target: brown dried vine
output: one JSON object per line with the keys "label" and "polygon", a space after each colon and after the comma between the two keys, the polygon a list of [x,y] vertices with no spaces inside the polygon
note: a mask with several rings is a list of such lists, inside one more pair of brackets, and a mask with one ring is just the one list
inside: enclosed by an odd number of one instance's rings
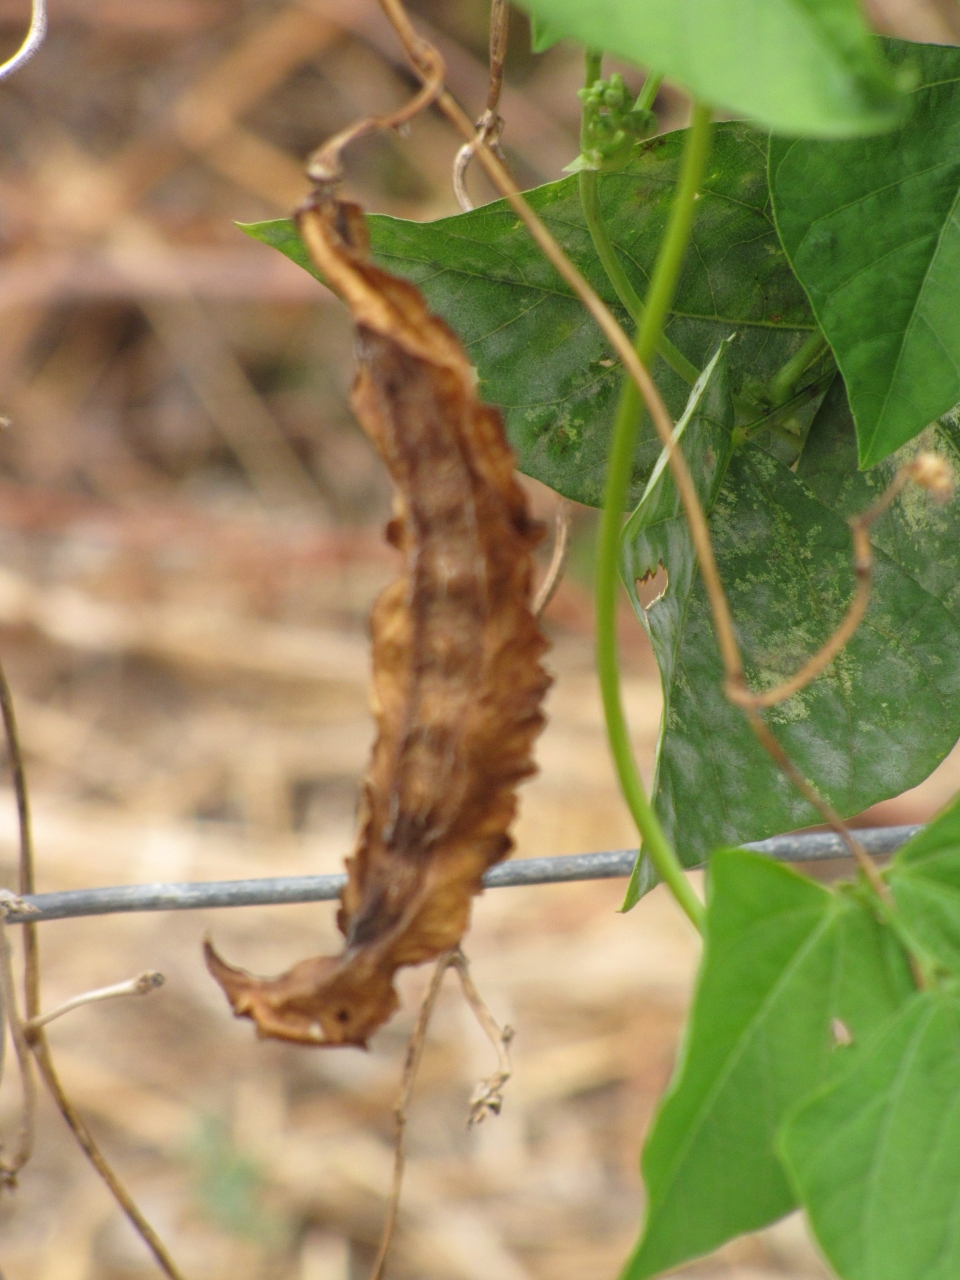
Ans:
{"label": "brown dried vine", "polygon": [[493,1075],[480,1081],[470,1099],[467,1124],[471,1128],[491,1114],[499,1115],[502,1105],[502,1091],[512,1072],[509,1050],[514,1031],[508,1026],[499,1027],[473,981],[468,960],[459,946],[440,956],[420,1007],[415,1025],[408,1044],[400,1087],[394,1110],[395,1126],[393,1179],[380,1243],[369,1280],[382,1280],[386,1261],[398,1221],[405,1162],[404,1142],[409,1106],[425,1045],[427,1032],[445,974],[451,968],[457,972],[463,993],[480,1026],[497,1053],[498,1069]]}
{"label": "brown dried vine", "polygon": [[[22,1115],[17,1142],[12,1154],[8,1155],[0,1149],[0,1186],[16,1186],[18,1173],[28,1161],[33,1150],[36,1103],[36,1087],[32,1069],[30,1047],[22,1018],[19,1011],[13,967],[12,952],[6,926],[6,917],[12,909],[23,909],[25,904],[13,894],[3,891],[0,901],[0,1016],[0,1037],[5,1037],[4,1020],[9,1027],[21,1081]],[[0,1066],[2,1066],[2,1049],[0,1049]]]}
{"label": "brown dried vine", "polygon": [[476,400],[473,370],[455,334],[427,309],[419,290],[369,263],[365,224],[361,210],[322,191],[299,216],[299,231],[321,275],[348,305],[357,327],[360,366],[353,394],[353,410],[383,457],[396,487],[395,514],[386,535],[404,557],[403,575],[380,596],[373,611],[373,705],[379,732],[367,776],[359,845],[350,859],[337,922],[347,941],[341,956],[307,959],[277,979],[260,979],[224,963],[207,943],[207,963],[238,1015],[253,1018],[260,1034],[311,1045],[363,1044],[398,1006],[393,980],[397,968],[433,959],[460,943],[484,871],[509,853],[517,783],[533,772],[532,745],[543,724],[541,702],[549,681],[539,661],[547,645],[532,613],[533,552],[543,532],[530,517],[498,412]]}
{"label": "brown dried vine", "polygon": [[452,176],[454,192],[461,210],[470,212],[474,207],[466,187],[466,174],[477,148],[480,143],[493,149],[503,159],[500,143],[504,122],[499,112],[507,47],[509,19],[509,0],[492,0],[490,16],[489,63],[489,82],[486,108],[476,124],[476,138],[463,144],[455,157]]}
{"label": "brown dried vine", "polygon": [[570,552],[571,518],[570,502],[561,496],[558,502],[554,523],[555,529],[551,559],[543,579],[537,589],[532,606],[533,615],[539,620],[545,612],[561,582]]}
{"label": "brown dried vine", "polygon": [[423,65],[418,70],[422,78],[422,87],[412,98],[396,111],[381,117],[365,117],[353,123],[330,138],[309,157],[306,167],[307,176],[318,185],[336,183],[342,179],[341,155],[346,147],[368,133],[387,128],[397,129],[404,125],[434,100],[442,89],[445,73],[445,65],[439,51],[429,45],[429,51],[425,53]]}
{"label": "brown dried vine", "polygon": [[[27,1020],[23,1027],[23,1035],[39,1071],[65,1121],[85,1154],[112,1194],[134,1229],[147,1246],[161,1270],[172,1280],[185,1280],[166,1248],[104,1156],[85,1122],[68,1097],[56,1071],[43,1025],[40,1005],[39,952],[36,923],[28,921],[23,924],[24,974],[24,991]],[[0,705],[18,814],[19,840],[19,891],[22,896],[35,890],[34,858],[29,798],[23,758],[12,695],[3,668],[0,664]]]}

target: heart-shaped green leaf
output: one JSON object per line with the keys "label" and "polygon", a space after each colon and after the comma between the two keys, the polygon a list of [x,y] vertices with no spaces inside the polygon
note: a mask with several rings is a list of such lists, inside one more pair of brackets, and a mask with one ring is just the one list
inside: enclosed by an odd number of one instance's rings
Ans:
{"label": "heart-shaped green leaf", "polygon": [[954,1280],[960,1273],[960,1020],[960,1000],[955,989],[917,994],[873,1042],[851,1057],[851,1067],[841,1078],[800,1106],[785,1125],[779,1147],[820,1246],[841,1280]]}
{"label": "heart-shaped green leaf", "polygon": [[855,0],[688,0],[546,0],[520,0],[539,19],[590,48],[609,51],[669,76],[695,97],[735,114],[747,116],[773,129],[794,135],[844,137],[888,128],[897,120],[901,106],[891,73],[886,68]]}
{"label": "heart-shaped green leaf", "polygon": [[[384,268],[409,278],[422,289],[432,309],[445,318],[463,339],[479,373],[482,396],[502,408],[521,469],[567,496],[593,506],[601,506],[608,442],[621,381],[621,368],[582,305],[544,259],[515,214],[502,201],[471,212],[424,225],[376,215],[368,219],[375,258]],[[770,214],[766,174],[766,140],[739,123],[718,126],[694,225],[692,251],[687,255],[666,334],[699,370],[728,336],[738,334],[727,356],[731,385],[738,391],[746,375],[763,383],[798,349],[815,324],[808,303],[783,254]],[[627,171],[600,177],[600,197],[605,219],[625,271],[641,297],[645,293],[677,181],[684,131],[652,139]],[[580,204],[576,177],[528,192],[528,198],[566,251],[625,324],[630,324],[593,249]],[[309,258],[290,221],[250,225],[246,230],[310,270]],[[652,371],[673,415],[682,413],[690,388],[658,358]],[[636,503],[661,447],[650,427],[639,451],[629,506]]]}
{"label": "heart-shaped green leaf", "polygon": [[960,53],[958,49],[889,42],[891,60],[918,68],[919,86],[910,97],[910,115],[897,131],[877,138],[832,143],[771,139],[770,180],[780,236],[844,375],[857,427],[860,465],[872,467],[960,401],[960,309],[957,305],[957,283],[960,273]]}
{"label": "heart-shaped green leaf", "polygon": [[904,953],[868,909],[849,893],[832,893],[771,860],[743,851],[721,851],[711,859],[705,953],[680,1060],[643,1151],[643,1170],[648,1192],[647,1220],[642,1238],[623,1280],[641,1280],[714,1248],[735,1235],[761,1227],[791,1210],[796,1203],[776,1153],[776,1137],[786,1112],[844,1064],[847,1040],[857,1044],[894,1013],[913,989]]}
{"label": "heart-shaped green leaf", "polygon": [[[759,744],[740,711],[727,700],[709,606],[682,517],[672,497],[649,491],[625,528],[620,569],[636,611],[649,632],[660,664],[664,695],[664,717],[658,754],[655,801],[660,818],[687,866],[699,863],[717,846],[758,839],[817,821],[817,813],[802,799]],[[794,762],[842,814],[851,815],[922,780],[951,749],[960,729],[960,654],[956,618],[905,570],[877,549],[872,597],[865,619],[845,649],[814,683],[766,712],[767,721]],[[795,672],[827,639],[843,617],[855,589],[850,531],[842,517],[820,502],[788,468],[751,444],[733,452],[716,441],[717,411],[687,430],[682,446],[695,471],[710,472],[710,493],[702,493],[719,570],[727,591],[751,688],[769,688]],[[667,585],[661,597],[644,609],[638,586],[660,569],[666,569]],[[627,905],[649,885],[649,869],[641,860]],[[690,452],[702,449],[706,457],[698,465]],[[673,486],[666,471],[657,484]]]}

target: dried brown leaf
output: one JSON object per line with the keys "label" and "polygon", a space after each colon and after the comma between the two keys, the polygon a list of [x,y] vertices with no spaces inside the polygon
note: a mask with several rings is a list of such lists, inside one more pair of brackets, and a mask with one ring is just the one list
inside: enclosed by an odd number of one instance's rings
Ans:
{"label": "dried brown leaf", "polygon": [[319,271],[350,308],[357,327],[360,366],[353,393],[353,409],[383,458],[397,488],[387,539],[404,555],[404,572],[380,595],[372,614],[373,668],[372,704],[379,731],[366,779],[361,827],[337,921],[347,943],[341,956],[307,959],[276,979],[260,979],[225,964],[207,943],[207,963],[238,1015],[253,1018],[260,1034],[307,1044],[363,1044],[398,1006],[392,979],[398,967],[422,963],[456,946],[468,925],[471,900],[486,869],[509,854],[518,783],[533,772],[532,745],[543,724],[541,703],[549,681],[539,661],[547,645],[531,612],[534,548],[542,536],[513,473],[513,460],[498,411],[477,401],[473,370],[454,332],[428,311],[418,289],[368,263],[366,227],[357,206],[327,201],[301,215],[300,229]]}

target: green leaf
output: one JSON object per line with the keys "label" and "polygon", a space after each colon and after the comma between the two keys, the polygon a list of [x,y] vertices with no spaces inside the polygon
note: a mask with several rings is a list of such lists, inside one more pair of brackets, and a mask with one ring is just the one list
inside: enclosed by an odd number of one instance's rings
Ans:
{"label": "green leaf", "polygon": [[[376,262],[418,284],[431,306],[458,332],[479,372],[481,395],[503,409],[519,468],[569,497],[592,506],[602,505],[607,448],[621,383],[621,370],[594,322],[545,260],[509,207],[498,202],[471,212],[424,225],[376,215],[368,219]],[[806,298],[787,263],[772,223],[766,177],[766,139],[738,123],[717,126],[707,178],[697,208],[693,237],[666,332],[682,353],[700,369],[724,338],[738,334],[728,356],[731,385],[738,391],[746,375],[766,382],[806,339],[815,324]],[[674,192],[685,131],[650,140],[625,172],[600,177],[600,198],[606,222],[626,273],[641,297],[645,293]],[[625,326],[630,324],[594,251],[581,211],[576,177],[535,189],[527,197],[561,244]],[[290,221],[259,223],[245,229],[310,270],[308,256]],[[674,417],[680,415],[690,388],[658,358],[652,371]],[[629,506],[634,506],[661,448],[650,426],[640,447]]]}
{"label": "green leaf", "polygon": [[666,75],[700,100],[793,136],[846,137],[886,129],[899,120],[901,105],[892,76],[867,28],[857,0],[713,0],[708,5],[691,0],[596,0],[588,5],[581,0],[521,0],[522,5],[557,31],[591,48],[606,50]]}
{"label": "green leaf", "polygon": [[903,1008],[886,1031],[854,1057],[848,1073],[797,1109],[782,1131],[781,1152],[820,1246],[842,1280],[954,1280],[960,1273],[960,1020],[960,996],[953,990],[918,994]]}
{"label": "green leaf", "polygon": [[[654,802],[665,828],[687,866],[702,862],[713,847],[757,839],[817,821],[817,813],[799,796],[759,744],[741,712],[727,701],[709,606],[683,520],[671,498],[649,493],[626,527],[620,569],[636,611],[649,632],[660,664],[664,696],[664,716],[658,753]],[[865,619],[845,650],[813,684],[766,712],[767,721],[794,762],[842,814],[851,815],[922,780],[953,746],[960,728],[960,654],[956,619],[904,569],[876,550],[873,595]],[[850,531],[842,517],[817,500],[789,469],[751,444],[731,454],[701,425],[682,444],[689,459],[697,446],[712,458],[710,494],[703,494],[720,575],[726,587],[751,688],[769,688],[795,672],[824,643],[843,617],[855,589]],[[668,571],[665,593],[645,610],[639,601],[638,583],[662,566]],[[650,884],[650,871],[642,864],[634,887],[639,894]],[[666,472],[659,483],[673,486]]]}
{"label": "green leaf", "polygon": [[790,1211],[796,1203],[776,1153],[776,1138],[786,1112],[841,1067],[851,1050],[838,1044],[836,1019],[855,1045],[885,1022],[909,996],[913,985],[903,953],[867,907],[850,893],[832,893],[772,860],[740,850],[717,852],[710,863],[705,953],[680,1060],[643,1151],[643,1170],[648,1192],[648,1213],[643,1235],[623,1280],[640,1280],[714,1248],[735,1235],[761,1227]]}
{"label": "green leaf", "polygon": [[960,800],[956,800],[939,817],[899,850],[886,874],[900,914],[911,936],[930,957],[956,975],[960,975]]}
{"label": "green leaf", "polygon": [[960,317],[956,286],[960,268],[960,49],[888,42],[892,61],[917,67],[920,85],[911,96],[909,117],[896,132],[878,138],[828,143],[772,139],[770,151],[770,177],[778,227],[785,247],[844,375],[857,427],[860,466],[871,467],[960,401]]}
{"label": "green leaf", "polygon": [[[846,518],[864,512],[886,489],[902,465],[922,451],[937,453],[960,474],[960,414],[950,413],[932,424],[907,444],[868,471],[858,472],[855,428],[842,378],[838,376],[828,391],[811,426],[795,472],[820,500]],[[943,504],[932,501],[927,493],[912,484],[871,527],[869,534],[872,544],[880,549],[942,603],[960,623],[960,503],[955,498]]]}
{"label": "green leaf", "polygon": [[559,42],[563,37],[563,32],[554,30],[549,20],[539,17],[535,14],[531,14],[530,18],[531,36],[531,48],[534,53],[543,53]]}

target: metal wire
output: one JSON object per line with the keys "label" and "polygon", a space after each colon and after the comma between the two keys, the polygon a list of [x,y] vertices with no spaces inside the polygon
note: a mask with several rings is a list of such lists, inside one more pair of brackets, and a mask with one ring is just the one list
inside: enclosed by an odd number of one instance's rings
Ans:
{"label": "metal wire", "polygon": [[[22,900],[32,911],[8,914],[8,923],[40,922],[58,919],[131,912],[182,910],[309,902],[336,899],[347,877],[342,874],[210,882],[131,885],[23,895]],[[484,877],[485,887],[490,888],[624,877],[629,876],[637,855],[635,848],[586,854],[513,860],[495,866]],[[848,856],[840,838],[831,832],[781,836],[743,846],[785,862],[812,862]],[[921,829],[918,825],[858,830],[855,837],[871,856],[891,854]]]}

